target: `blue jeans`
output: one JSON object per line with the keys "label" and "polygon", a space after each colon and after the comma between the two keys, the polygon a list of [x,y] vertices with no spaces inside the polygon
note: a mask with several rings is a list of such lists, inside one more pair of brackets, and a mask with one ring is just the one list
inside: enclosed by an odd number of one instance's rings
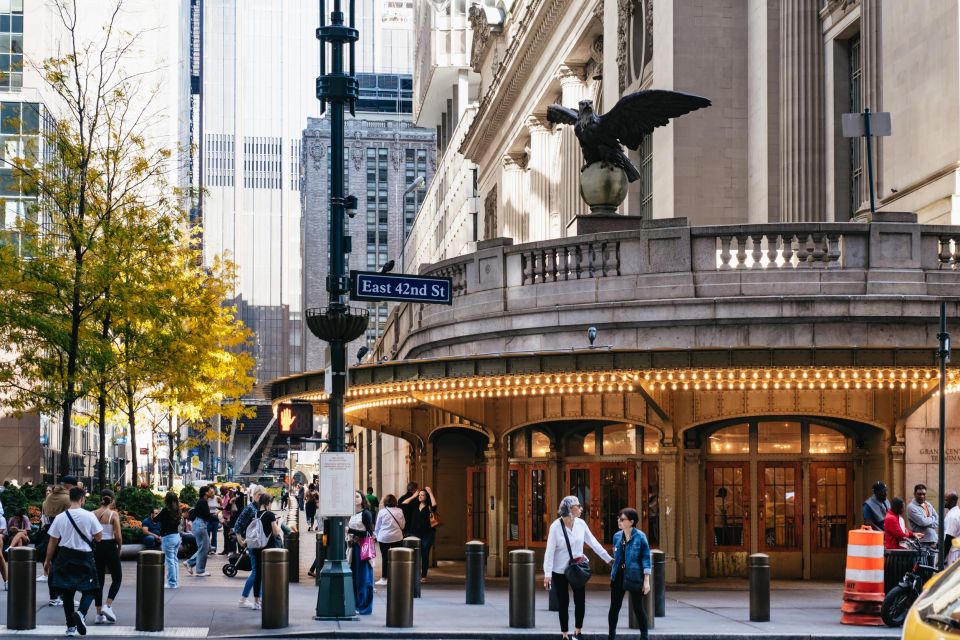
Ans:
{"label": "blue jeans", "polygon": [[244,585],[242,592],[242,597],[246,598],[249,597],[251,591],[257,579],[257,569],[256,558],[252,551],[248,549],[245,552],[249,557],[251,565],[251,571]]}
{"label": "blue jeans", "polygon": [[217,551],[217,534],[220,528],[220,522],[214,522],[208,525],[208,530],[210,534],[211,547],[213,551]]}
{"label": "blue jeans", "polygon": [[179,587],[179,572],[178,553],[181,543],[181,537],[179,533],[175,533],[169,535],[163,536],[161,540],[165,561],[167,577],[167,584],[172,587]]}
{"label": "blue jeans", "polygon": [[198,550],[191,558],[186,561],[188,565],[196,568],[197,573],[204,573],[206,568],[206,564],[210,547],[210,537],[207,532],[207,523],[202,520],[198,519],[193,521],[193,527],[192,531],[196,539]]}

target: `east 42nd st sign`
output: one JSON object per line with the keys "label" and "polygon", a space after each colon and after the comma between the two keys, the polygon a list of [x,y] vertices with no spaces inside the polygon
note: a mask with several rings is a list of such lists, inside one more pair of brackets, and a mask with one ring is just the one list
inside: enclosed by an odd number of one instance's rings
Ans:
{"label": "east 42nd st sign", "polygon": [[452,305],[452,282],[450,278],[426,276],[413,276],[401,274],[385,274],[376,272],[350,271],[350,299],[357,301],[384,301],[415,302]]}

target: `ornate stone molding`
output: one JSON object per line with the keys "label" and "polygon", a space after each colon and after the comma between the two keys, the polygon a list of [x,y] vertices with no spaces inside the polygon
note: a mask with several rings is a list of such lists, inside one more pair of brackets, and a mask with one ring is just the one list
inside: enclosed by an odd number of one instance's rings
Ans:
{"label": "ornate stone molding", "polygon": [[602,76],[603,70],[603,50],[604,40],[602,34],[593,40],[590,51],[591,59],[587,70],[588,76],[597,79]]}
{"label": "ornate stone molding", "polygon": [[529,157],[526,152],[512,152],[504,155],[502,159],[504,168],[508,170],[512,169],[523,170],[527,168]]}
{"label": "ornate stone molding", "polygon": [[585,65],[561,64],[555,75],[563,87],[569,84],[581,84],[586,80]]}
{"label": "ornate stone molding", "polygon": [[469,10],[468,17],[472,30],[471,68],[478,74],[481,70],[483,61],[496,39],[502,32],[504,16],[501,10],[474,4]]}
{"label": "ornate stone molding", "polygon": [[596,19],[598,19],[602,26],[604,14],[604,0],[597,0],[593,8],[593,14]]}
{"label": "ornate stone molding", "polygon": [[497,214],[498,192],[497,186],[495,184],[484,200],[484,233],[485,239],[490,239],[496,237],[498,230],[498,218]]}
{"label": "ornate stone molding", "polygon": [[553,127],[553,124],[547,121],[545,114],[531,114],[526,120],[525,125],[531,134],[535,133],[552,131]]}

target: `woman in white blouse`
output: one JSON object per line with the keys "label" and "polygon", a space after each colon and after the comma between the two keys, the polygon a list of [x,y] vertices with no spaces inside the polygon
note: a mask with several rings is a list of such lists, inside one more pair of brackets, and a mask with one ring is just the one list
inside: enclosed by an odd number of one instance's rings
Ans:
{"label": "woman in white blouse", "polygon": [[389,552],[391,548],[399,546],[403,538],[403,532],[405,525],[405,519],[403,511],[398,506],[397,498],[392,494],[388,494],[384,499],[384,508],[378,511],[374,531],[374,536],[379,544],[383,570],[381,579],[377,581],[376,585],[386,585],[389,578]]}
{"label": "woman in white blouse", "polygon": [[[584,556],[584,546],[585,542],[601,558],[609,565],[613,560],[592,533],[584,520],[580,518],[582,507],[577,496],[567,496],[561,501],[558,511],[559,518],[552,523],[548,536],[544,558],[544,586],[549,591],[552,583],[556,591],[562,637],[568,639],[569,607],[569,595],[568,586],[573,590],[575,609],[575,627],[574,638],[581,639],[585,610],[585,588],[568,585],[564,572],[572,560],[578,560]],[[570,546],[569,550],[561,527],[565,527]]]}

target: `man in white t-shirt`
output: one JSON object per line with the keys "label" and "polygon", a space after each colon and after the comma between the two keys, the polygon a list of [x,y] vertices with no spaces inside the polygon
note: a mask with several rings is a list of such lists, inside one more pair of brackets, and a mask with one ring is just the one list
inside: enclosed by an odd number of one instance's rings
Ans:
{"label": "man in white t-shirt", "polygon": [[949,492],[944,499],[944,504],[946,511],[946,515],[944,519],[944,540],[945,566],[949,566],[960,558],[960,548],[955,547],[954,539],[960,538],[960,506],[958,506],[958,495],[954,492]]}
{"label": "man in white t-shirt", "polygon": [[[94,560],[94,546],[102,537],[102,526],[95,516],[83,508],[85,494],[82,488],[74,487],[69,490],[70,507],[55,518],[48,531],[50,538],[43,570],[49,577],[50,582],[62,596],[68,636],[86,635],[85,617],[99,587],[99,581]],[[81,591],[81,599],[78,611],[74,612],[74,593]]]}

